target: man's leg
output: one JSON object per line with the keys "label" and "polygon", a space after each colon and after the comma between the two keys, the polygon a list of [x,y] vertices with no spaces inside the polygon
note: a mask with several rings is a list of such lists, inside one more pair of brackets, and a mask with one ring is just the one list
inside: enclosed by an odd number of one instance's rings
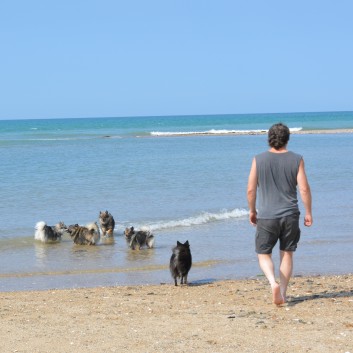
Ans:
{"label": "man's leg", "polygon": [[281,294],[281,292],[279,284],[275,281],[274,265],[271,254],[258,254],[259,265],[269,282],[271,286],[272,291],[273,303],[277,305],[285,303],[284,302],[284,300]]}
{"label": "man's leg", "polygon": [[291,251],[280,251],[280,290],[285,303],[286,299],[286,293],[288,284],[292,274],[293,268],[293,252]]}

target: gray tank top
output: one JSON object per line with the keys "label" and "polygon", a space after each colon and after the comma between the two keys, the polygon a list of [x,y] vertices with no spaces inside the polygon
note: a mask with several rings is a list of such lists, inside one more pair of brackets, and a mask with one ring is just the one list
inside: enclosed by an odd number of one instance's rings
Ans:
{"label": "gray tank top", "polygon": [[297,195],[297,176],[302,155],[297,154],[289,151],[284,153],[274,153],[267,151],[255,156],[258,181],[258,191],[257,206],[258,212],[257,217],[260,219],[276,219],[295,214],[299,214],[298,200]]}

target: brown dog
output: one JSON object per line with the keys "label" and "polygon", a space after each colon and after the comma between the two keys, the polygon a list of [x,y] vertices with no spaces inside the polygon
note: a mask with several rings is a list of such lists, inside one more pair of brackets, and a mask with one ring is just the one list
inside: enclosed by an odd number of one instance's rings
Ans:
{"label": "brown dog", "polygon": [[99,229],[97,223],[92,223],[85,226],[80,226],[77,224],[68,226],[68,232],[73,240],[75,244],[82,245],[94,245],[98,243],[100,234],[99,233]]}
{"label": "brown dog", "polygon": [[112,237],[115,226],[115,221],[112,215],[106,210],[105,212],[100,211],[99,217],[99,221],[102,232],[102,234],[105,238],[106,234],[108,237]]}

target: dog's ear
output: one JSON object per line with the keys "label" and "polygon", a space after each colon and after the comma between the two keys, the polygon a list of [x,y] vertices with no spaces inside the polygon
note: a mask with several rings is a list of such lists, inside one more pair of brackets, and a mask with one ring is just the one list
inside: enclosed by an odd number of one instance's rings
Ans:
{"label": "dog's ear", "polygon": [[177,242],[177,246],[182,246],[183,244],[178,241]]}
{"label": "dog's ear", "polygon": [[189,243],[188,240],[183,244],[188,247],[189,247]]}
{"label": "dog's ear", "polygon": [[133,226],[129,228],[131,229],[129,230],[134,231],[134,227]]}

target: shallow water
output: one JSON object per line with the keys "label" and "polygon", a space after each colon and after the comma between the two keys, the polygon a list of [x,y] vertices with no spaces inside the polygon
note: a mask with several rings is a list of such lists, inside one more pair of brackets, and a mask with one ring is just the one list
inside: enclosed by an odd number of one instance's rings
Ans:
{"label": "shallow water", "polygon": [[[254,230],[245,219],[238,220],[224,221],[193,227],[192,232],[188,227],[166,232],[155,233],[156,239],[155,249],[131,250],[122,234],[115,234],[114,244],[101,244],[97,246],[84,246],[74,245],[68,237],[64,236],[63,241],[57,244],[46,244],[35,242],[29,237],[21,240],[21,245],[13,247],[2,248],[0,291],[20,290],[122,285],[172,283],[168,267],[172,248],[177,240],[190,242],[193,259],[193,266],[189,275],[189,281],[196,283],[220,280],[255,277],[261,275],[253,248]],[[323,239],[316,235],[305,231],[295,257],[295,275],[336,274],[351,272],[351,258],[352,240],[343,236],[333,239]],[[276,250],[273,257],[278,264],[278,255]],[[13,260],[14,255],[20,261],[15,264]]]}

